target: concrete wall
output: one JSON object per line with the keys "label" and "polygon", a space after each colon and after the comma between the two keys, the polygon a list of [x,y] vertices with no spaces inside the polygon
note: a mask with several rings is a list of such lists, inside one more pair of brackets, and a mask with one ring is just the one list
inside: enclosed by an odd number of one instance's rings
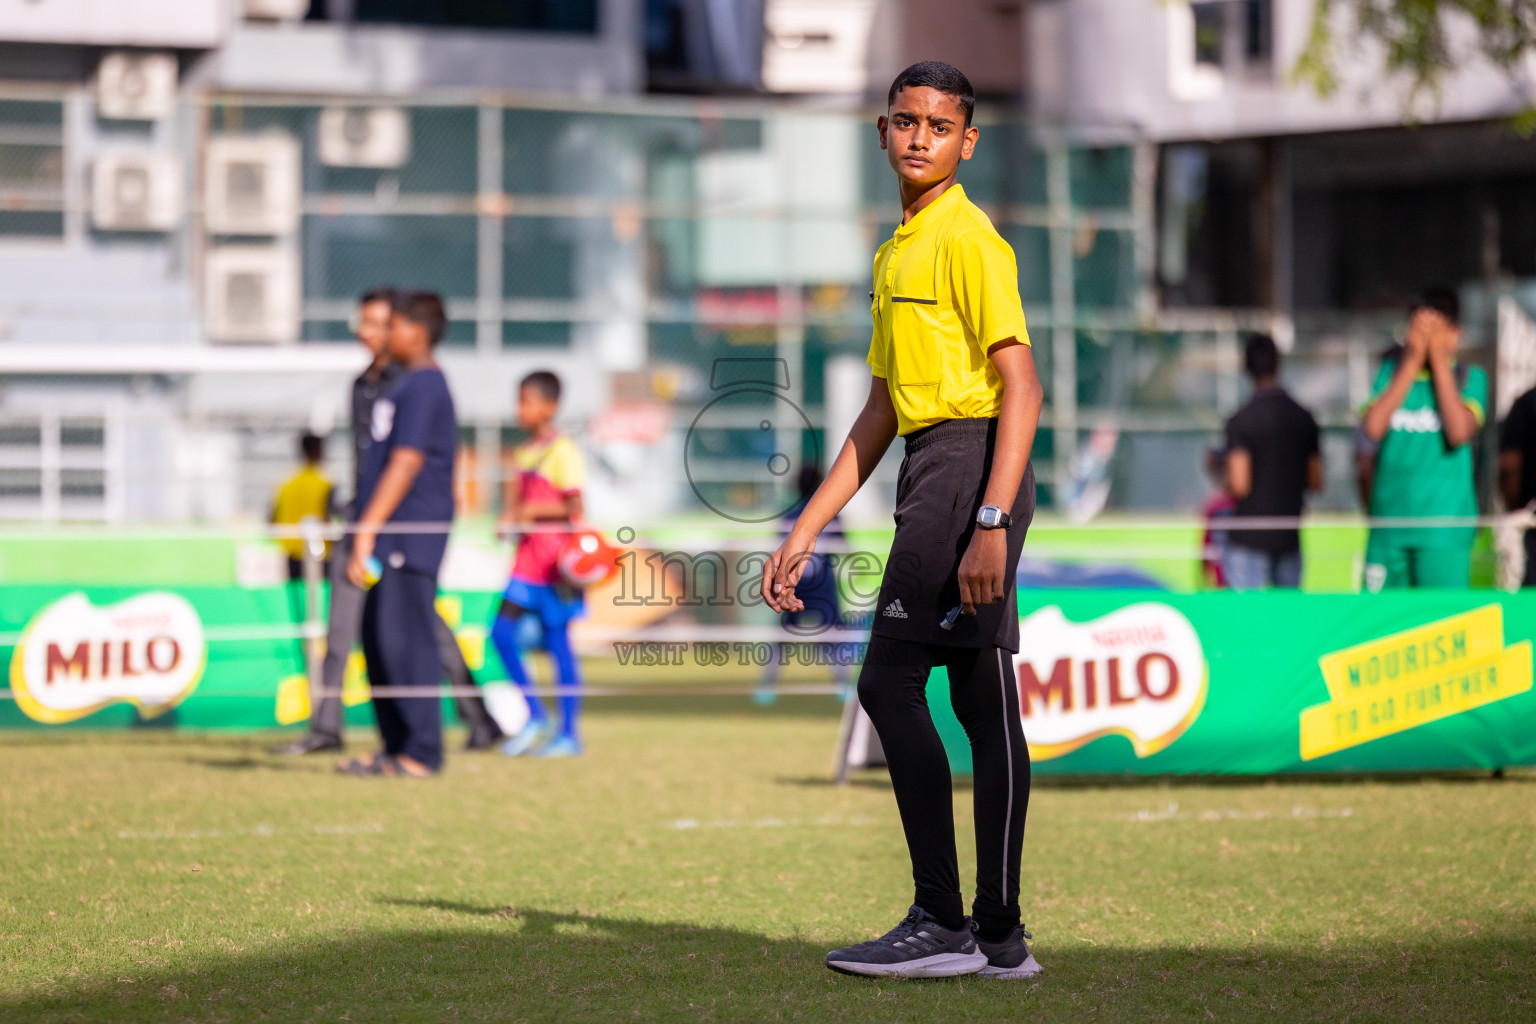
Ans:
{"label": "concrete wall", "polygon": [[[1134,126],[1158,141],[1292,134],[1401,124],[1405,118],[1406,82],[1383,79],[1381,53],[1365,47],[1340,54],[1340,90],[1326,100],[1308,86],[1289,83],[1290,74],[1305,44],[1312,17],[1313,0],[1274,0],[1273,56],[1267,67],[1252,67],[1210,78],[1179,58],[1190,15],[1187,3],[1177,0],[1040,0],[1030,7],[1028,66],[1036,111],[1047,118],[1076,123]],[[1420,120],[1463,121],[1508,116],[1530,100],[1500,72],[1486,63],[1472,63],[1446,80],[1440,104],[1418,107]]]}
{"label": "concrete wall", "polygon": [[238,23],[223,46],[195,66],[188,77],[197,85],[236,90],[402,95],[432,90],[486,88],[596,96],[642,92],[645,72],[641,39],[640,4],[634,0],[602,0],[597,37],[547,32],[491,32],[380,25],[344,25],[320,22]]}

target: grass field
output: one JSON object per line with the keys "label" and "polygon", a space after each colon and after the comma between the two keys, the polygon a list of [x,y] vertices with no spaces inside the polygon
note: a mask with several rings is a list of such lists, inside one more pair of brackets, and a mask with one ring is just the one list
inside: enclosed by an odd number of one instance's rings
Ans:
{"label": "grass field", "polygon": [[[820,963],[827,948],[881,933],[903,914],[911,891],[895,809],[886,779],[873,773],[840,790],[826,784],[836,722],[833,700],[792,698],[763,713],[741,700],[597,703],[588,721],[590,754],[574,762],[511,761],[496,755],[455,755],[443,777],[421,782],[337,778],[323,760],[282,761],[262,753],[267,737],[193,737],[168,734],[9,734],[0,750],[4,875],[0,896],[0,1021],[552,1021],[625,1020],[1056,1021],[1263,1020],[1526,1022],[1536,1019],[1536,778],[1038,787],[1031,802],[1022,905],[1047,973],[1035,982],[875,982],[831,974]],[[969,817],[969,792],[960,789],[955,813]]]}

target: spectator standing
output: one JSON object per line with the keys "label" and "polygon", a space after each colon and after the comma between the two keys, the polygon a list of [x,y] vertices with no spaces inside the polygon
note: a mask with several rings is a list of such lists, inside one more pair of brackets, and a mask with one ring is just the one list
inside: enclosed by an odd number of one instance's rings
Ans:
{"label": "spectator standing", "polygon": [[[325,653],[321,668],[321,693],[313,698],[308,734],[273,750],[281,755],[300,755],[343,750],[344,711],[340,696],[348,663],[361,632],[365,591],[348,580],[347,568],[351,552],[351,536],[341,539],[328,567],[330,601]],[[395,291],[384,287],[367,292],[360,301],[354,331],[372,358],[368,368],[353,381],[350,398],[354,467],[354,504],[346,511],[353,520],[361,510],[355,507],[355,496],[362,491],[362,469],[373,443],[371,433],[375,403],[399,378],[404,370],[390,359],[387,348]],[[468,750],[490,748],[503,735],[478,696],[456,696],[455,708],[470,730]],[[450,627],[439,618],[434,635],[444,673],[456,689],[472,688],[476,684]]]}
{"label": "spectator standing", "polygon": [[[514,450],[513,460],[518,472],[507,481],[501,530],[510,533],[518,524],[531,523],[547,528],[520,533],[512,572],[489,635],[513,682],[523,691],[531,717],[521,730],[501,743],[501,751],[509,756],[570,757],[583,753],[579,733],[581,670],[567,631],[571,621],[585,613],[584,593],[564,578],[559,566],[560,554],[569,534],[559,527],[575,525],[583,519],[584,460],[574,441],[556,426],[561,390],[560,378],[548,371],[535,371],[520,381],[516,421],[530,437]],[[526,616],[537,620],[544,645],[554,663],[560,687],[560,724],[557,732],[540,698],[533,691],[532,680],[522,657],[518,625]]]}
{"label": "spectator standing", "polygon": [[[848,628],[841,613],[837,582],[832,560],[823,551],[808,554],[796,592],[804,607],[798,610],[780,612],[780,623],[785,630],[811,639]],[[798,501],[780,519],[781,539],[787,539],[800,515],[825,478],[818,466],[806,464],[797,475]],[[761,705],[771,704],[778,698],[777,686],[785,657],[786,643],[779,643],[764,669],[754,693],[754,701]],[[834,515],[820,534],[821,541],[835,550],[846,547],[846,540],[839,515]],[[833,679],[843,700],[849,696],[850,668],[834,658],[832,666]],[[834,635],[828,639],[836,643],[842,637]]]}
{"label": "spectator standing", "polygon": [[1206,451],[1204,463],[1206,474],[1214,483],[1217,489],[1202,507],[1202,517],[1205,527],[1202,543],[1202,569],[1205,585],[1213,589],[1226,589],[1228,585],[1224,569],[1230,532],[1226,527],[1226,522],[1232,515],[1237,503],[1226,488],[1226,449],[1213,447]]}
{"label": "spectator standing", "polygon": [[[324,528],[333,513],[334,486],[322,469],[324,458],[324,440],[309,431],[300,437],[299,446],[303,466],[279,487],[274,497],[270,519],[274,526],[293,529],[309,522]],[[286,556],[288,581],[287,588],[291,620],[300,626],[308,619],[310,600],[318,600],[318,582],[331,555],[331,544],[325,541],[321,554],[323,565],[315,580],[315,593],[310,593],[306,585],[304,556],[307,540],[296,534],[277,538]],[[315,643],[315,639],[301,639],[299,645],[302,658],[306,645]]]}
{"label": "spectator standing", "polygon": [[[1507,509],[1512,512],[1530,507],[1536,500],[1536,387],[1515,400],[1500,431],[1498,467],[1501,493]],[[1523,536],[1525,559],[1523,586],[1536,586],[1536,530],[1527,529]]]}
{"label": "spectator standing", "polygon": [[[442,300],[434,293],[414,292],[397,295],[389,331],[388,354],[405,372],[374,406],[370,445],[362,469],[348,576],[354,585],[367,589],[363,612],[362,640],[383,749],[379,755],[355,759],[338,767],[349,774],[421,777],[438,773],[442,766],[441,701],[434,691],[442,675],[437,643],[437,579],[447,542],[446,526],[454,516],[453,470],[458,438],[457,419],[446,379],[432,355],[447,325]],[[391,529],[421,525],[422,531]]]}
{"label": "spectator standing", "polygon": [[[296,527],[307,522],[326,524],[333,511],[334,486],[322,468],[324,457],[324,440],[317,435],[306,432],[300,439],[299,445],[303,466],[278,488],[273,501],[271,524],[282,527]],[[302,582],[305,540],[297,536],[285,536],[277,539],[287,558],[289,582]],[[331,545],[327,542],[324,548],[324,557],[329,560]]]}
{"label": "spectator standing", "polygon": [[[1447,289],[1428,289],[1412,304],[1402,346],[1388,357],[1379,371],[1362,426],[1366,440],[1378,444],[1369,508],[1372,518],[1474,517],[1478,511],[1470,442],[1483,424],[1488,393],[1487,376],[1481,368],[1458,363],[1457,352],[1461,339],[1459,299]],[[1372,593],[1386,587],[1466,588],[1469,584],[1470,551],[1476,533],[1473,524],[1372,527],[1366,553],[1365,588]]]}
{"label": "spectator standing", "polygon": [[[1253,393],[1248,403],[1233,415],[1226,427],[1226,487],[1236,503],[1231,515],[1235,524],[1246,518],[1297,517],[1304,508],[1305,491],[1321,491],[1322,477],[1318,427],[1314,417],[1279,385],[1280,353],[1271,336],[1258,334],[1250,336],[1245,347],[1245,368],[1252,381]],[[1268,586],[1295,588],[1300,586],[1302,566],[1299,529],[1291,527],[1275,529],[1231,529],[1226,539],[1223,574],[1233,590],[1261,589]]]}

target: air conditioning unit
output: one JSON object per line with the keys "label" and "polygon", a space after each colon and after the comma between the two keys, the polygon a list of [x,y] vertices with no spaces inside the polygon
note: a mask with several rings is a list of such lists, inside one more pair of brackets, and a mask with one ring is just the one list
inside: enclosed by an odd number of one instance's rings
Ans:
{"label": "air conditioning unit", "polygon": [[297,140],[283,132],[256,135],[216,137],[208,142],[206,154],[206,184],[205,227],[212,234],[276,236],[290,234],[298,228],[300,213],[300,152]]}
{"label": "air conditioning unit", "polygon": [[243,0],[243,10],[245,18],[251,20],[273,20],[282,21],[303,19],[308,12],[310,5],[309,0]]}
{"label": "air conditioning unit", "polygon": [[875,14],[876,0],[767,0],[764,17],[765,29],[762,69],[763,83],[770,92],[803,93],[862,93],[866,86],[870,31]]}
{"label": "air conditioning unit", "polygon": [[175,109],[178,73],[176,58],[170,54],[118,51],[105,54],[98,67],[96,85],[98,114],[104,119],[156,120],[169,116]]}
{"label": "air conditioning unit", "polygon": [[411,147],[410,121],[406,111],[396,108],[327,108],[321,112],[319,124],[319,156],[322,163],[329,166],[369,168],[393,168],[402,166],[409,159]]}
{"label": "air conditioning unit", "polygon": [[182,170],[179,155],[167,151],[108,150],[100,153],[93,162],[91,176],[91,218],[93,227],[100,231],[126,231],[167,232],[178,228],[182,215]]}
{"label": "air conditioning unit", "polygon": [[290,343],[298,339],[300,324],[301,298],[299,263],[296,250],[287,246],[252,246],[231,245],[214,248],[207,256],[205,282],[205,332],[208,339],[215,342]]}

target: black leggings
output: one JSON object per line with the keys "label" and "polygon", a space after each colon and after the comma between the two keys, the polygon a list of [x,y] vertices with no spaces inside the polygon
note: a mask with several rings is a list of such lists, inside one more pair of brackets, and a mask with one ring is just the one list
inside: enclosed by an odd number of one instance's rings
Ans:
{"label": "black leggings", "polygon": [[964,917],[956,851],[950,766],[927,705],[926,686],[931,669],[942,664],[949,675],[951,704],[970,741],[973,758],[977,877],[973,913],[984,939],[1001,939],[1021,918],[1018,898],[1023,836],[1031,777],[1029,757],[1022,729],[1011,653],[997,647],[967,648],[911,642],[875,635],[871,639],[858,684],[859,699],[877,730],[885,754],[912,861],[916,903],[948,927],[959,927]]}

